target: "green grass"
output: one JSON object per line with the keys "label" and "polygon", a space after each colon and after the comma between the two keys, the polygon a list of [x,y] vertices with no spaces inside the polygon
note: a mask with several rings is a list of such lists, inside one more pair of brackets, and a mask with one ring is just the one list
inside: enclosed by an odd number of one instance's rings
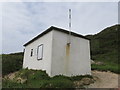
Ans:
{"label": "green grass", "polygon": [[[74,88],[74,83],[72,82],[77,81],[79,81],[83,78],[91,78],[93,77],[89,75],[83,76],[77,76],[69,77],[62,75],[58,75],[53,77],[49,77],[48,74],[47,75],[45,71],[38,70],[34,70],[22,69],[14,76],[16,76],[13,80],[3,79],[3,88]],[[20,77],[23,79],[25,79],[27,80],[23,83],[17,82],[17,78]]]}
{"label": "green grass", "polygon": [[2,81],[2,85],[3,89],[6,88],[24,88],[25,86],[25,84],[18,83],[14,81],[8,80],[7,79]]}
{"label": "green grass", "polygon": [[100,32],[94,35],[87,35],[86,37],[92,40],[90,40],[91,45],[91,49],[92,59],[96,61],[110,62],[118,64],[119,63],[120,65],[120,60],[118,60],[118,56],[120,56],[119,49],[120,40],[118,38],[118,34],[120,33],[119,30],[115,30],[120,28],[120,24],[119,24],[117,25],[116,25],[106,28]]}
{"label": "green grass", "polygon": [[23,53],[14,53],[12,54],[4,54],[0,55],[2,56],[2,74],[3,76],[16,71],[20,70],[22,68],[23,58]]}
{"label": "green grass", "polygon": [[91,52],[92,60],[97,61],[99,61],[105,63],[105,65],[97,65],[93,64],[92,66],[92,70],[108,71],[110,71],[116,73],[120,73],[120,70],[118,70],[119,68],[117,67],[120,67],[120,62],[119,58],[120,54],[119,52],[120,38],[119,40],[118,36],[120,33],[119,31],[120,25],[119,23],[118,25],[116,25],[106,28],[100,32],[94,35],[87,35],[86,37],[90,39],[91,39]]}
{"label": "green grass", "polygon": [[120,72],[118,64],[109,63],[105,63],[105,65],[100,65],[92,64],[91,66],[92,70],[107,71],[110,71],[115,73],[120,74]]}

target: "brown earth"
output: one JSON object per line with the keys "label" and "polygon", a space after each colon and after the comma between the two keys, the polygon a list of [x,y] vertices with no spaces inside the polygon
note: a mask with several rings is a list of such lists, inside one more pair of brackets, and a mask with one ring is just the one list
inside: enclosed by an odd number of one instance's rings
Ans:
{"label": "brown earth", "polygon": [[[88,88],[118,88],[118,75],[120,77],[120,73],[119,75],[111,72],[107,72],[97,71],[92,71],[93,78],[94,77],[96,77],[96,81],[92,84],[89,85]],[[120,89],[120,84],[119,87]],[[119,79],[120,82],[120,78]]]}

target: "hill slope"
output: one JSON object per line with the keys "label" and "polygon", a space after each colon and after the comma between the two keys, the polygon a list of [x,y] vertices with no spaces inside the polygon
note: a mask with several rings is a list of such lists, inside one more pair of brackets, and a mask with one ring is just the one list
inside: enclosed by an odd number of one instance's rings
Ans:
{"label": "hill slope", "polygon": [[117,63],[120,62],[119,60],[118,62],[118,55],[120,55],[120,53],[118,53],[118,46],[120,43],[119,39],[118,38],[120,25],[116,25],[109,27],[94,35],[87,35],[86,37],[90,39],[91,39],[91,49],[92,59],[94,60],[108,62],[119,64]]}
{"label": "hill slope", "polygon": [[[101,66],[92,66],[92,69],[97,69],[98,71],[98,67],[99,68],[103,70],[108,70],[118,73],[118,56],[120,56],[120,53],[118,53],[118,49],[120,49],[118,47],[120,43],[120,40],[118,39],[118,35],[120,32],[118,32],[118,30],[120,27],[120,25],[116,25],[109,27],[103,30],[99,33],[94,35],[87,35],[86,37],[90,39],[91,39],[91,49],[92,59],[96,61],[104,61],[102,62],[107,63],[107,65]],[[17,71],[22,68],[23,57],[23,53],[14,53],[10,54],[4,54],[0,55],[1,57],[2,55],[2,72],[3,76],[10,73]],[[119,62],[120,64],[120,61]],[[119,72],[120,74],[120,71]]]}
{"label": "hill slope", "polygon": [[89,75],[81,76],[83,75],[79,76],[73,76],[69,77],[61,75],[59,75],[52,77],[48,76],[48,75],[45,71],[37,70],[33,70],[24,69],[20,70],[14,73],[12,73],[8,75],[3,78],[3,87],[4,89],[9,88],[29,88],[27,89],[32,88],[86,88],[83,86],[88,85],[94,82],[95,81],[93,77]]}
{"label": "hill slope", "polygon": [[2,55],[2,74],[3,76],[13,72],[17,71],[22,68],[23,58],[23,53],[22,52],[18,53],[4,54],[0,55],[1,57]]}

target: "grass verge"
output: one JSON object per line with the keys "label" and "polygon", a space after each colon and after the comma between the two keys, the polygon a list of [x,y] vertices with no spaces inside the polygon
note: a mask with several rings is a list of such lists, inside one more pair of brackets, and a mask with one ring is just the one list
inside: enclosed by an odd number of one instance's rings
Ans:
{"label": "grass verge", "polygon": [[119,65],[120,67],[120,65],[111,63],[107,63],[104,65],[100,65],[92,64],[91,66],[92,70],[107,71],[110,71],[115,73],[120,74]]}

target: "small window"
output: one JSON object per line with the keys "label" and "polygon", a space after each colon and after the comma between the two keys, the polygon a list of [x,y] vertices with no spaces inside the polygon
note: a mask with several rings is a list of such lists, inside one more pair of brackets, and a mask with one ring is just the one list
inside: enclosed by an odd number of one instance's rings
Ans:
{"label": "small window", "polygon": [[31,49],[31,55],[30,55],[32,58],[33,54],[33,49]]}
{"label": "small window", "polygon": [[23,50],[23,53],[25,53],[25,47]]}
{"label": "small window", "polygon": [[43,56],[43,44],[42,44],[38,46],[37,51],[37,58],[38,60],[42,60]]}

